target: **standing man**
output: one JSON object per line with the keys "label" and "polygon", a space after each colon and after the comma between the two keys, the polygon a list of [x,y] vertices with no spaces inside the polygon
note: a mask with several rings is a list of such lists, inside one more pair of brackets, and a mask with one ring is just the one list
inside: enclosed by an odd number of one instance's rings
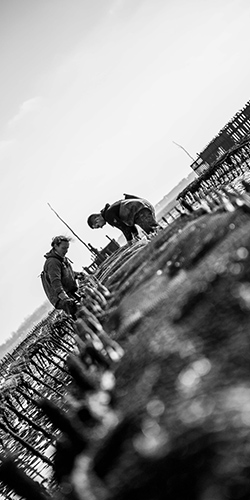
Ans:
{"label": "standing man", "polygon": [[101,228],[107,223],[121,230],[128,242],[132,242],[133,239],[138,236],[138,232],[136,224],[148,234],[152,234],[161,227],[156,220],[154,208],[150,202],[144,199],[132,195],[124,194],[124,199],[116,202],[111,205],[107,204],[105,206],[99,213],[92,214],[88,217],[87,222],[92,229]]}
{"label": "standing man", "polygon": [[64,236],[56,236],[51,242],[52,249],[44,255],[46,260],[41,275],[42,284],[46,295],[50,302],[56,309],[60,309],[71,315],[75,320],[75,315],[77,308],[77,299],[79,298],[76,294],[78,287],[73,269],[66,254],[68,252],[70,239]]}

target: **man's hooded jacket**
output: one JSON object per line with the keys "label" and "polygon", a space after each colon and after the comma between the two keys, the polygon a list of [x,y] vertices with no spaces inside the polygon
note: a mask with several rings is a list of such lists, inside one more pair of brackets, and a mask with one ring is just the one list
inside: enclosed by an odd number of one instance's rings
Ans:
{"label": "man's hooded jacket", "polygon": [[135,218],[138,213],[144,208],[149,209],[154,215],[154,208],[147,200],[139,198],[135,196],[125,194],[125,199],[117,201],[111,205],[107,203],[104,208],[100,212],[105,221],[112,226],[120,229],[123,233],[127,241],[131,241],[133,237],[138,235],[137,229],[135,225]]}
{"label": "man's hooded jacket", "polygon": [[41,274],[41,278],[44,290],[49,300],[55,308],[60,299],[66,299],[70,297],[74,297],[74,292],[76,292],[78,288],[73,269],[69,261],[66,257],[62,257],[57,254],[54,249],[45,254],[46,259],[43,270]]}

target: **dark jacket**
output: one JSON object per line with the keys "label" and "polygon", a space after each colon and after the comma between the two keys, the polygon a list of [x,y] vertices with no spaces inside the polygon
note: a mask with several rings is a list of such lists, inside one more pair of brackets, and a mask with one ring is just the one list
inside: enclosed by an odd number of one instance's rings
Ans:
{"label": "dark jacket", "polygon": [[55,308],[59,300],[59,293],[61,299],[64,294],[64,298],[73,297],[78,288],[73,269],[69,261],[66,257],[62,258],[53,249],[45,255],[46,260],[44,266],[43,271],[41,275],[42,284],[45,292],[49,300]]}
{"label": "dark jacket", "polygon": [[116,202],[111,205],[107,204],[101,212],[102,215],[105,221],[112,226],[120,229],[123,233],[127,241],[131,241],[133,237],[139,235],[136,227],[134,224],[134,220],[137,213],[143,208],[147,208],[154,213],[154,209],[152,205],[146,200],[140,198],[134,197],[129,197],[132,195],[125,195],[125,199]]}

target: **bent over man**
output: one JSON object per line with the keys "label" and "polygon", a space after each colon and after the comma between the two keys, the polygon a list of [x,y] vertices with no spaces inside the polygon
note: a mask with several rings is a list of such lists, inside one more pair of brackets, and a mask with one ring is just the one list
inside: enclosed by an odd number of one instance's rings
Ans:
{"label": "bent over man", "polygon": [[74,272],[69,260],[66,256],[67,251],[68,253],[70,238],[63,236],[56,236],[51,242],[52,249],[44,256],[46,260],[41,275],[42,284],[47,297],[53,306],[57,309],[63,310],[74,318],[77,308],[76,299],[78,298],[76,294],[78,287]]}
{"label": "bent over man", "polygon": [[102,228],[106,223],[121,230],[128,242],[131,242],[138,234],[137,225],[147,233],[145,234],[151,234],[161,227],[156,220],[154,208],[150,202],[144,199],[132,195],[124,194],[124,200],[119,200],[111,205],[107,203],[105,206],[99,213],[91,214],[87,220],[88,225],[93,229]]}

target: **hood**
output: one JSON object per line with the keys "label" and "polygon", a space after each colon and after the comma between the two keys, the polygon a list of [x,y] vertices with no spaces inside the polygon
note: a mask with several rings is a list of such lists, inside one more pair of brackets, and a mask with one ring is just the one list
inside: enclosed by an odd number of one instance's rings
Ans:
{"label": "hood", "polygon": [[103,215],[110,206],[111,205],[107,203],[104,208],[99,212]]}
{"label": "hood", "polygon": [[59,256],[54,250],[55,249],[52,249],[43,256],[47,259],[51,257],[56,258],[60,261],[63,262],[68,263],[66,262],[71,262],[73,265],[73,261],[67,257],[66,256],[64,257]]}
{"label": "hood", "polygon": [[54,250],[55,249],[52,249],[43,256],[47,259],[51,257],[52,257],[56,258],[62,262],[63,262],[64,258],[63,258],[57,254]]}

